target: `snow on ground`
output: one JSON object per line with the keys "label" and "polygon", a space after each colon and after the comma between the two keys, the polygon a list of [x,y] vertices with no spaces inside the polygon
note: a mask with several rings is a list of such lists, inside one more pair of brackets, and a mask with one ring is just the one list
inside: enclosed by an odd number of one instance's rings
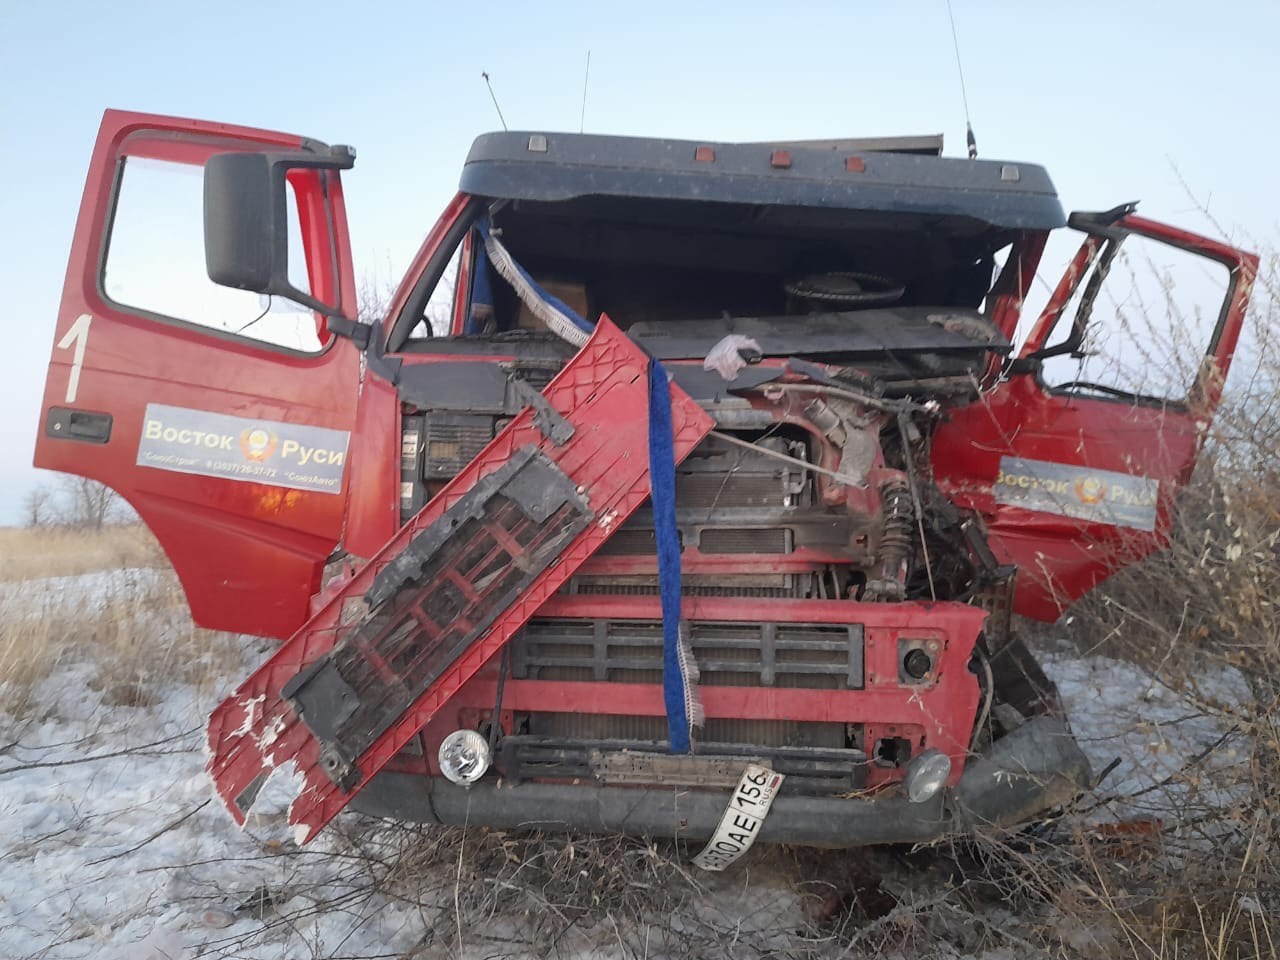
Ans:
{"label": "snow on ground", "polygon": [[[381,945],[381,953],[407,949],[418,935],[408,915],[384,904],[365,904],[368,914],[353,916],[337,908],[298,921],[295,929],[275,929],[262,916],[272,905],[258,902],[238,911],[263,885],[274,896],[291,894],[281,910],[303,913],[310,899],[330,898],[342,890],[328,886],[337,865],[325,861],[322,844],[301,853],[285,840],[285,798],[268,786],[259,800],[250,826],[241,833],[213,798],[201,751],[203,720],[214,703],[181,684],[168,686],[156,707],[109,707],[85,687],[92,671],[81,664],[42,684],[41,701],[53,706],[54,719],[24,722],[5,717],[0,727],[0,855],[0,956],[157,960],[194,955],[195,946],[226,947],[242,957],[338,956],[355,946]],[[281,953],[287,940],[296,952]]]}
{"label": "snow on ground", "polygon": [[[1077,656],[1062,650],[1039,652],[1042,667],[1058,687],[1074,735],[1090,760],[1095,777],[1120,760],[1099,786],[1098,798],[1107,800],[1090,817],[1097,821],[1144,817],[1175,819],[1193,812],[1188,805],[1226,807],[1241,798],[1236,787],[1243,778],[1237,774],[1249,763],[1249,746],[1224,718],[1252,702],[1248,682],[1238,670],[1218,664],[1198,677],[1192,689],[1171,689],[1137,665],[1100,656]],[[1232,786],[1215,789],[1215,781]]]}
{"label": "snow on ground", "polygon": [[[202,729],[209,710],[239,680],[239,674],[198,688],[175,679],[158,680],[151,706],[113,706],[89,688],[96,666],[69,662],[38,686],[39,715],[20,718],[0,713],[0,958],[98,958],[108,960],[168,960],[200,956],[251,958],[400,956],[412,951],[454,907],[447,875],[435,910],[407,904],[362,887],[350,846],[339,828],[299,851],[289,838],[285,822],[286,790],[269,782],[242,832],[216,801],[203,770]],[[1226,730],[1201,708],[1207,700],[1226,706],[1249,697],[1243,677],[1229,670],[1204,677],[1197,698],[1167,689],[1134,665],[1058,651],[1046,656],[1046,669],[1061,688],[1073,725],[1098,772],[1118,755],[1123,760],[1105,782],[1103,793],[1141,797],[1113,802],[1098,815],[1120,816],[1168,809],[1186,788],[1176,780],[1152,790],[1216,742]],[[785,955],[787,932],[802,925],[798,892],[781,879],[745,883],[741,872],[706,878],[705,897],[689,914],[670,918],[672,930],[696,924],[728,943],[754,940],[752,955]],[[517,931],[514,920],[494,915],[479,938],[464,930],[462,957],[520,955],[493,946],[505,931]],[[104,597],[118,577],[136,576],[136,570],[64,579],[53,587],[63,596]],[[581,948],[561,956],[617,957],[608,944],[613,932],[587,927]],[[1239,762],[1241,746],[1228,738],[1211,762]],[[268,647],[245,638],[244,674]],[[418,956],[454,956],[452,937]],[[939,956],[960,956],[943,944]]]}
{"label": "snow on ground", "polygon": [[[205,955],[244,958],[397,956],[421,942],[432,921],[419,910],[364,891],[343,843],[325,835],[301,851],[289,840],[285,816],[290,795],[278,778],[268,782],[254,807],[248,827],[240,832],[216,800],[202,766],[202,722],[214,703],[181,683],[168,686],[156,707],[109,707],[85,687],[93,669],[77,664],[44,683],[38,693],[55,717],[26,721],[0,716],[0,957],[114,960],[167,960]],[[719,923],[732,935],[760,938],[762,930],[794,929],[801,921],[796,894],[786,890],[752,888],[739,897],[732,877],[712,887],[696,924]],[[517,925],[496,917],[486,926],[483,949],[464,933],[463,957],[509,955],[493,945],[505,936],[519,945]],[[453,911],[451,898],[443,897],[439,909]],[[425,956],[452,956],[452,946]]]}
{"label": "snow on ground", "polygon": [[166,572],[149,568],[122,568],[77,575],[52,577],[20,581],[0,581],[0,614],[10,621],[14,618],[40,618],[52,611],[70,607],[85,610],[100,610],[109,603],[122,597],[134,597],[144,594],[166,576]]}

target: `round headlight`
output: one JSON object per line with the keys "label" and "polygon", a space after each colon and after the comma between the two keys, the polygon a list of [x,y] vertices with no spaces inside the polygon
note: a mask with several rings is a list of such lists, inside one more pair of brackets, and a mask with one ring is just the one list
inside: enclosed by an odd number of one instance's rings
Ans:
{"label": "round headlight", "polygon": [[934,797],[944,786],[951,772],[951,761],[949,757],[936,748],[930,748],[912,760],[908,765],[904,780],[909,800],[914,803],[922,803]]}
{"label": "round headlight", "polygon": [[468,786],[480,779],[488,769],[492,759],[487,740],[477,730],[461,729],[450,734],[442,741],[438,753],[438,759],[441,771],[447,779],[456,784]]}

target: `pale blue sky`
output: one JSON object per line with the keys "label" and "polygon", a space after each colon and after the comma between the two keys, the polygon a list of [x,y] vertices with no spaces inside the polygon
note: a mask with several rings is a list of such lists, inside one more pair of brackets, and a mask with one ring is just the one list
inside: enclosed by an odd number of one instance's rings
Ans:
{"label": "pale blue sky", "polygon": [[[345,177],[357,273],[387,281],[398,276],[453,189],[471,138],[499,124],[479,73],[489,71],[509,126],[577,130],[586,50],[592,50],[586,126],[589,131],[718,140],[749,140],[944,132],[950,155],[964,153],[963,113],[945,0],[906,3],[556,3],[402,3],[139,2],[19,4],[10,0],[0,7],[0,267],[9,307],[0,370],[5,410],[0,429],[0,524],[17,522],[22,495],[41,479],[29,465],[66,258],[89,155],[102,110],[113,107],[245,123],[356,145],[357,167]],[[1276,243],[1280,138],[1274,118],[1280,83],[1280,2],[953,2],[973,119],[982,156],[1046,164],[1068,209],[1097,209],[1138,198],[1146,215],[1214,233],[1180,180],[1244,246]]]}

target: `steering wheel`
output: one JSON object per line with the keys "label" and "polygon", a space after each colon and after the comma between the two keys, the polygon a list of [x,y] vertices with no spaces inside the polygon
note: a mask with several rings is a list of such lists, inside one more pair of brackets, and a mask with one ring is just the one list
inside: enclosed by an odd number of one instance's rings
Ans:
{"label": "steering wheel", "polygon": [[874,274],[850,271],[840,271],[808,275],[785,282],[784,289],[791,295],[807,302],[843,306],[866,306],[892,303],[901,298],[905,291],[905,286],[894,279]]}

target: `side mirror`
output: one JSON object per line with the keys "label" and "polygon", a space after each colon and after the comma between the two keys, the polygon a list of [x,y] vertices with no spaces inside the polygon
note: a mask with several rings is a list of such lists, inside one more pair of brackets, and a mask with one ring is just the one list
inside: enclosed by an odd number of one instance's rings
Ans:
{"label": "side mirror", "polygon": [[348,169],[354,165],[354,152],[350,147],[336,146],[324,153],[294,152],[285,153],[247,152],[217,154],[206,160],[204,172],[204,233],[206,268],[210,279],[218,284],[262,294],[282,296],[328,316],[341,313],[336,305],[326,304],[289,283],[289,241],[286,175],[291,168]]}

